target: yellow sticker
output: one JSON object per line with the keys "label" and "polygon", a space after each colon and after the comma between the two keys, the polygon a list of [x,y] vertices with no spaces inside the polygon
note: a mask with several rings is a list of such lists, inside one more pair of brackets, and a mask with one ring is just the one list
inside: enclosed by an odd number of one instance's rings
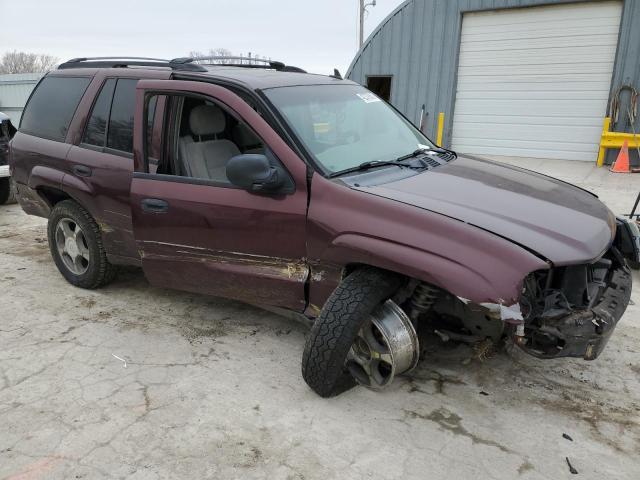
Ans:
{"label": "yellow sticker", "polygon": [[326,122],[322,122],[324,123],[314,123],[314,132],[319,134],[320,133],[328,133],[330,130],[330,123]]}

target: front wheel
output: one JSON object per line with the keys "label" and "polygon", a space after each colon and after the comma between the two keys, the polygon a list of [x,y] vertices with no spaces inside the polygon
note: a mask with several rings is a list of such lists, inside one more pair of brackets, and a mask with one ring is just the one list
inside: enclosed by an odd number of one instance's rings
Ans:
{"label": "front wheel", "polygon": [[[356,357],[365,358],[368,351],[370,356],[381,356],[384,352],[384,342],[376,342],[373,337],[376,327],[372,328],[370,323],[377,315],[373,315],[402,285],[402,276],[370,267],[364,267],[356,270],[346,277],[328,299],[313,326],[305,345],[302,361],[302,375],[307,384],[321,397],[329,397],[334,396],[354,386],[357,378],[360,383],[366,384],[368,378],[372,378],[370,368],[373,362],[358,361]],[[358,375],[349,364],[355,361],[359,364],[361,375]],[[384,367],[384,359],[380,358],[376,365]],[[371,348],[373,344],[380,345],[378,352]],[[371,332],[371,338],[366,334]]]}
{"label": "front wheel", "polygon": [[108,262],[102,242],[101,234],[98,226],[94,219],[83,207],[71,200],[66,200],[57,204],[52,211],[48,223],[48,240],[51,253],[57,267],[66,280],[73,285],[87,289],[96,289],[109,283],[115,276],[116,270],[114,266]]}

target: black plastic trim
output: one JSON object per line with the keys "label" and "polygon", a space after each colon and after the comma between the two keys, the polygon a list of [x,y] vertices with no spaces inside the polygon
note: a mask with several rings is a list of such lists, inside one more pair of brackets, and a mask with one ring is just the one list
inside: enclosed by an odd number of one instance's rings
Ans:
{"label": "black plastic trim", "polygon": [[155,67],[160,67],[169,68],[173,70],[191,71],[198,72],[207,72],[208,70],[202,66],[194,63],[174,62],[168,60],[156,59],[117,59],[111,60],[95,58],[74,58],[57,66],[59,70],[82,68],[126,68],[132,66]]}
{"label": "black plastic trim", "polygon": [[177,183],[212,186],[222,188],[228,188],[244,190],[230,183],[228,183],[207,179],[203,179],[173,175],[141,172],[133,172],[133,178],[162,181]]}

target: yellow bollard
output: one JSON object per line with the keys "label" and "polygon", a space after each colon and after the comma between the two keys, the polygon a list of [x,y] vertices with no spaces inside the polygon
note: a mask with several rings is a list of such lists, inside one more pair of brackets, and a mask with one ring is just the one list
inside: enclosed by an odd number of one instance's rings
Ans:
{"label": "yellow bollard", "polygon": [[[604,163],[604,159],[606,151],[606,149],[603,145],[602,140],[601,141],[597,161],[597,167],[602,167]],[[609,131],[610,127],[611,119],[610,117],[605,117],[603,124],[603,129],[602,133],[603,139]]]}
{"label": "yellow bollard", "polygon": [[440,112],[438,116],[437,138],[436,142],[437,146],[442,147],[443,136],[444,122],[444,112]]}

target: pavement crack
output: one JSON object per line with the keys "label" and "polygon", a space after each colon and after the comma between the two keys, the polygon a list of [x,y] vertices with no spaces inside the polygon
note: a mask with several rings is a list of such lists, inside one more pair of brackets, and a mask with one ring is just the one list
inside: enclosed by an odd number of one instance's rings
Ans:
{"label": "pavement crack", "polygon": [[455,413],[445,408],[439,408],[426,415],[411,410],[403,409],[405,415],[410,418],[418,418],[436,423],[441,428],[457,435],[461,435],[470,439],[475,444],[481,444],[497,448],[503,452],[513,454],[518,453],[497,442],[483,438],[478,435],[468,431],[461,423],[462,418]]}

